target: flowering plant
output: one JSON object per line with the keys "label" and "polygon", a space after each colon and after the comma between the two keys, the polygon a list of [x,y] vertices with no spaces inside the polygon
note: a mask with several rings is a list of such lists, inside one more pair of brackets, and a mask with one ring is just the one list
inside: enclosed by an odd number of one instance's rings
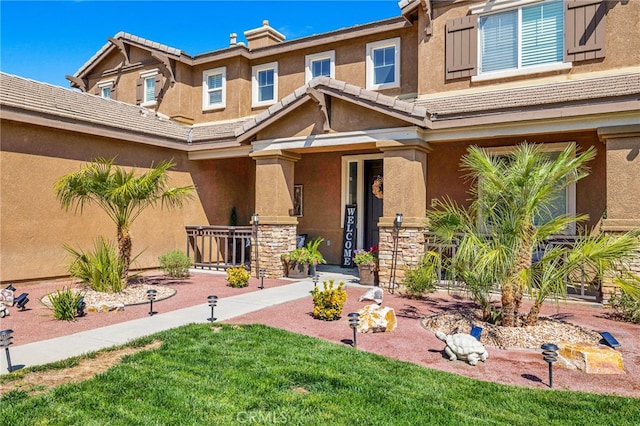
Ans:
{"label": "flowering plant", "polygon": [[364,264],[365,265],[371,265],[377,268],[378,266],[378,246],[373,246],[367,251],[363,249],[355,250],[354,253],[354,263],[358,265]]}

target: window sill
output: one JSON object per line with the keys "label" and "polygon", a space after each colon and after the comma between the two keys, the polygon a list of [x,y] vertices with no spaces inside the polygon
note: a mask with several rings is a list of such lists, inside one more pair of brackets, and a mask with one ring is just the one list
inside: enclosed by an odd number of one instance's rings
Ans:
{"label": "window sill", "polygon": [[207,106],[203,107],[202,111],[209,111],[222,110],[226,108],[226,105],[222,104],[218,104],[220,105],[215,105]]}
{"label": "window sill", "polygon": [[538,66],[531,67],[515,70],[509,70],[486,73],[471,77],[471,82],[477,82],[521,76],[547,72],[557,71],[571,69],[573,64],[569,62],[567,63],[557,63]]}
{"label": "window sill", "polygon": [[390,89],[395,88],[399,88],[400,84],[397,82],[390,82],[392,83],[388,83],[376,85],[366,86],[366,90],[376,91]]}
{"label": "window sill", "polygon": [[140,106],[145,107],[155,107],[157,104],[156,100],[151,102],[145,102],[140,104]]}
{"label": "window sill", "polygon": [[251,107],[253,108],[257,108],[266,107],[270,106],[276,103],[275,99],[271,101],[267,101],[252,103]]}

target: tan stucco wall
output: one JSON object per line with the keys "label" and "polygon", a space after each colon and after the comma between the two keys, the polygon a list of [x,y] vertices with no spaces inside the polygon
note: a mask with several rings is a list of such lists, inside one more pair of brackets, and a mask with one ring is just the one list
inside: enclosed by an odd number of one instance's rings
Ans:
{"label": "tan stucco wall", "polygon": [[640,228],[640,126],[635,126],[634,133],[623,134],[606,138],[606,149],[607,171],[606,177],[607,187],[607,214],[606,227],[611,230],[627,230]]}
{"label": "tan stucco wall", "polygon": [[[223,165],[228,169],[238,168],[234,176],[216,171],[214,163],[189,163],[185,154],[174,151],[13,123],[4,120],[0,129],[2,135],[0,180],[2,189],[0,207],[0,281],[29,280],[66,275],[65,261],[67,253],[63,248],[64,243],[85,249],[92,248],[94,239],[101,234],[115,241],[116,227],[98,207],[87,207],[81,215],[62,210],[53,191],[54,182],[60,176],[75,171],[92,159],[99,157],[110,158],[116,157],[116,164],[142,171],[153,163],[173,158],[177,165],[170,173],[170,184],[177,186],[196,184],[199,192],[182,210],[163,211],[158,208],[145,211],[135,222],[132,229],[133,253],[143,252],[134,267],[145,268],[158,266],[158,255],[175,248],[186,250],[185,225],[204,224],[227,224],[231,206],[235,203],[240,207],[245,187],[253,178],[247,167],[248,159]],[[222,188],[234,182],[243,187],[240,195]],[[243,221],[247,224],[248,204],[241,207]],[[204,213],[207,206],[209,217]]]}
{"label": "tan stucco wall", "polygon": [[[442,7],[433,7],[433,32],[431,36],[426,35],[424,31],[426,21],[423,13],[419,13],[418,68],[420,73],[418,83],[419,94],[435,93],[447,90],[465,89],[473,87],[481,87],[507,81],[511,82],[522,81],[533,78],[561,75],[571,75],[599,71],[613,70],[620,68],[640,65],[640,38],[632,28],[637,29],[640,16],[640,1],[617,2],[611,1],[606,2],[607,8],[606,55],[604,59],[574,62],[572,69],[542,74],[530,74],[499,80],[494,79],[482,82],[471,82],[471,78],[463,78],[449,81],[445,81],[445,27],[446,21],[468,15],[469,8],[473,2],[466,0],[459,0],[455,2],[442,2]],[[474,3],[482,3],[478,0]]]}

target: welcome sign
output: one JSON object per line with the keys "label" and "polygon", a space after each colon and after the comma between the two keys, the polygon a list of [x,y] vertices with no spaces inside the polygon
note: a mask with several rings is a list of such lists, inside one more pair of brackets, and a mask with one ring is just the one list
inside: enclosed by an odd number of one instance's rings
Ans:
{"label": "welcome sign", "polygon": [[341,267],[345,268],[349,267],[349,268],[353,267],[353,250],[355,249],[356,235],[356,215],[357,209],[355,203],[354,205],[345,205],[344,228],[342,250],[342,258]]}

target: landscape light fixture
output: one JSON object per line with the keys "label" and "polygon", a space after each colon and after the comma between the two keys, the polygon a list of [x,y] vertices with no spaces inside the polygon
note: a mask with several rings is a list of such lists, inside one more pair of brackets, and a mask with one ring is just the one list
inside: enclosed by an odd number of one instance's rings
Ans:
{"label": "landscape light fixture", "polygon": [[317,286],[319,280],[319,278],[318,274],[314,274],[312,278],[313,284],[314,282],[314,287],[318,287]]}
{"label": "landscape light fixture", "polygon": [[86,304],[84,300],[84,297],[80,297],[78,300],[77,305],[77,316],[82,317],[86,314],[85,310],[86,308]]}
{"label": "landscape light fixture", "polygon": [[13,330],[8,329],[0,331],[0,347],[4,347],[7,361],[7,367],[10,374],[13,369],[10,358],[9,347],[12,343],[13,335],[12,337]]}
{"label": "landscape light fixture", "polygon": [[10,291],[14,291],[15,293],[16,288],[15,290],[15,286],[14,288],[11,282],[5,289],[9,290]]}
{"label": "landscape light fixture", "polygon": [[397,258],[398,250],[399,234],[400,230],[403,220],[403,213],[397,213],[393,223],[395,231],[395,237],[393,243],[392,262],[390,274],[390,281],[389,285],[391,294],[394,294],[396,277]]}
{"label": "landscape light fixture", "polygon": [[252,216],[252,220],[254,229],[255,254],[255,266],[256,272],[259,276],[260,271],[261,271],[259,267],[258,248],[258,231],[259,219],[259,215],[256,211]]}
{"label": "landscape light fixture", "polygon": [[558,346],[552,343],[546,343],[541,346],[543,358],[548,364],[549,378],[549,387],[552,388],[553,386],[552,377],[553,379],[552,372],[552,367],[553,363],[557,361],[558,354],[557,351],[559,349]]}
{"label": "landscape light fixture", "polygon": [[23,293],[18,296],[18,297],[14,299],[14,305],[18,307],[22,311],[26,310],[25,309],[26,304],[29,302],[28,293]]}
{"label": "landscape light fixture", "polygon": [[359,313],[355,312],[353,312],[348,314],[348,317],[349,325],[353,330],[353,348],[357,347],[357,342],[356,338],[357,334],[357,328],[359,324],[360,320],[359,319]]}
{"label": "landscape light fixture", "polygon": [[215,320],[218,319],[214,317],[214,308],[217,304],[218,297],[215,295],[211,295],[209,296],[208,297],[208,303],[211,308],[211,317],[207,319],[211,322],[217,321]]}
{"label": "landscape light fixture", "polygon": [[147,297],[150,303],[150,308],[149,315],[151,316],[155,314],[156,312],[153,311],[153,303],[157,298],[157,291],[153,289],[149,289],[151,290],[147,290]]}
{"label": "landscape light fixture", "polygon": [[259,271],[260,285],[259,287],[261,290],[264,289],[264,279],[266,276],[266,270],[264,269],[260,269]]}

